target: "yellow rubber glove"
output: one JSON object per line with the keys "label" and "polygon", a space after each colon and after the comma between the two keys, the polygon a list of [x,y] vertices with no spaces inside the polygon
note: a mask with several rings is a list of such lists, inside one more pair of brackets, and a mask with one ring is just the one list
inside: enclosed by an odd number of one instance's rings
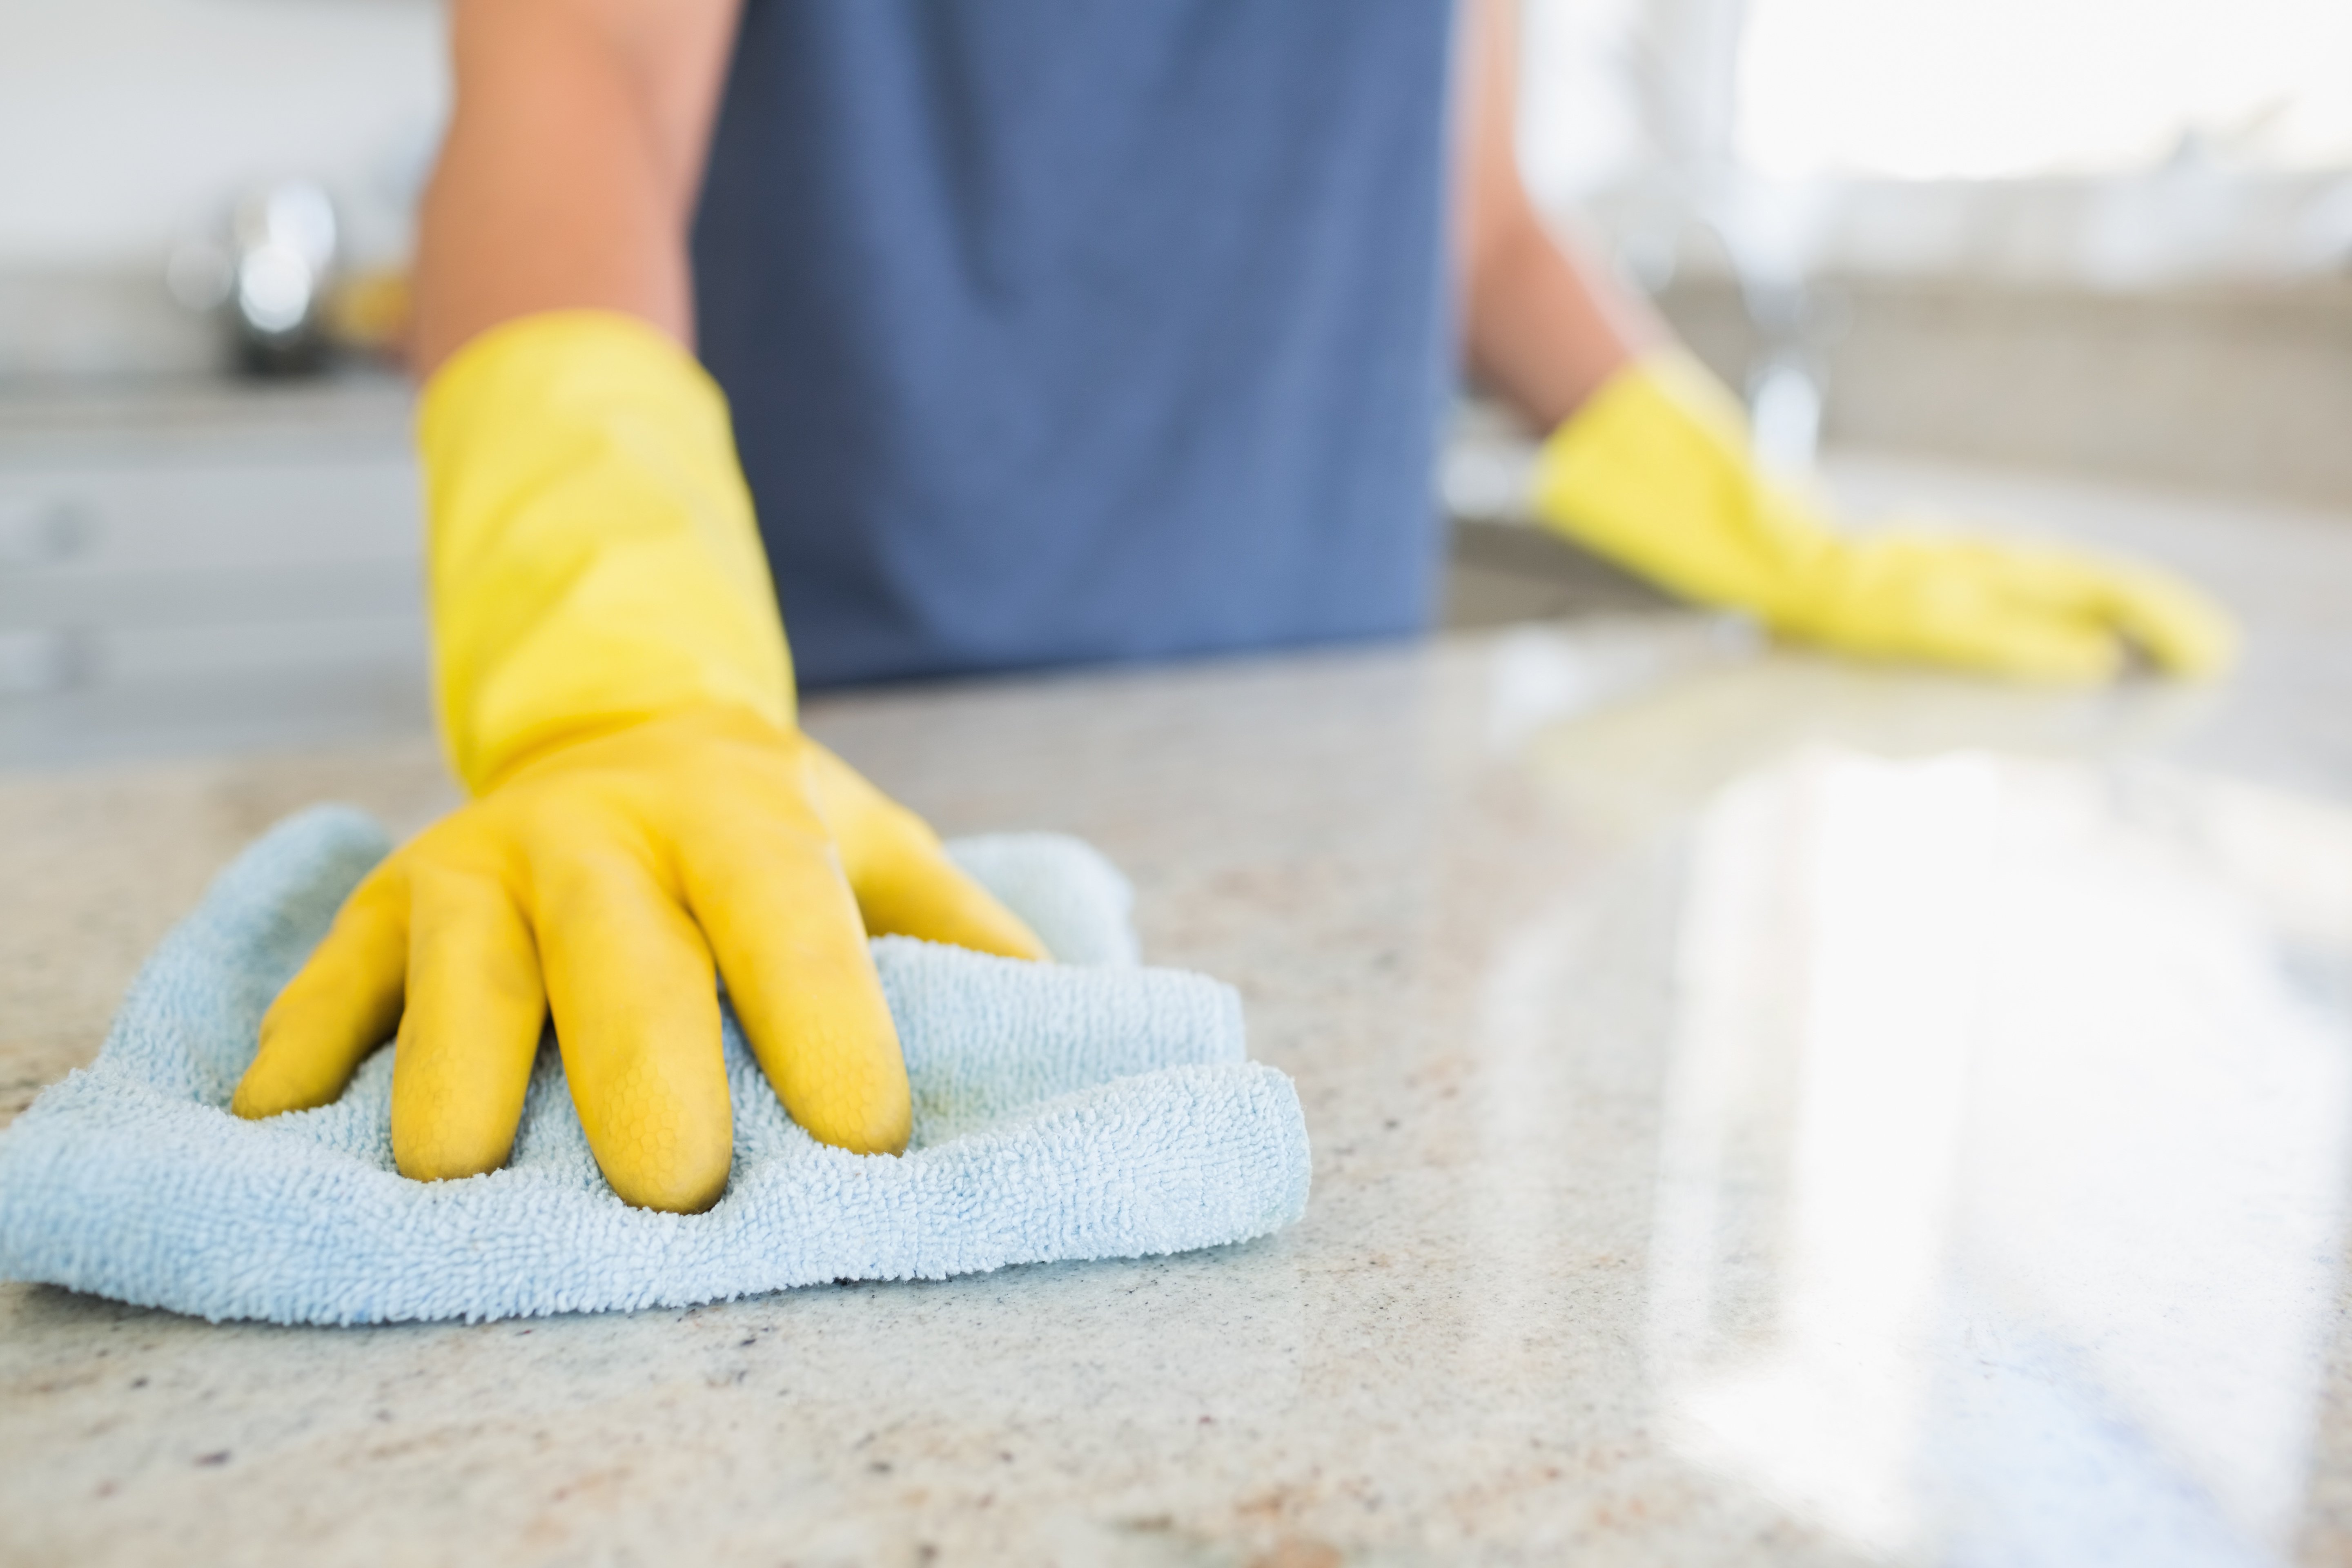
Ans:
{"label": "yellow rubber glove", "polygon": [[1686,354],[1662,353],[1615,375],[1548,439],[1538,462],[1535,507],[1547,524],[1676,594],[1704,605],[1751,612],[1778,635],[1862,657],[1938,663],[2028,680],[2078,683],[2104,680],[2119,671],[2128,645],[2170,674],[2196,678],[2220,673],[2232,658],[2235,637],[2226,614],[2195,588],[2158,569],[2072,550],[1912,532],[1843,538],[1801,497],[1763,477],[1750,457],[1743,413],[1727,390]]}
{"label": "yellow rubber glove", "polygon": [[868,932],[909,934],[1013,956],[1044,957],[1034,934],[950,863],[929,828],[793,726],[789,664],[719,393],[685,353],[649,328],[620,316],[570,311],[511,322],[470,343],[428,386],[419,421],[431,518],[430,571],[443,723],[455,764],[477,798],[395,852],[354,891],[319,949],[275,1002],[231,1109],[251,1118],[328,1103],[397,1023],[391,1131],[399,1169],[426,1180],[494,1170],[509,1153],[541,1031],[551,1011],[572,1093],[593,1154],[616,1194],[639,1205],[691,1213],[716,1202],[729,1175],[732,1132],[713,968],[724,981],[751,1048],[789,1112],[815,1138],[859,1152],[896,1152],[908,1137],[910,1101],[898,1045],[865,942]]}

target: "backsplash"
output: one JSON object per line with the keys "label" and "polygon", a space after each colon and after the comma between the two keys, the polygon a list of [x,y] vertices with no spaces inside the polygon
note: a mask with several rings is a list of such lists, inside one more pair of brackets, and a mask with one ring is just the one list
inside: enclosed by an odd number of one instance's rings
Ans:
{"label": "backsplash", "polygon": [[[2352,279],[2273,287],[2183,289],[2134,293],[1984,282],[1840,279],[1817,285],[1838,327],[1817,350],[1825,371],[1824,438],[1831,446],[1934,456],[2322,504],[2352,502]],[[1742,383],[1758,339],[1729,281],[1693,280],[1670,288],[1660,301],[1678,331],[1735,386]]]}

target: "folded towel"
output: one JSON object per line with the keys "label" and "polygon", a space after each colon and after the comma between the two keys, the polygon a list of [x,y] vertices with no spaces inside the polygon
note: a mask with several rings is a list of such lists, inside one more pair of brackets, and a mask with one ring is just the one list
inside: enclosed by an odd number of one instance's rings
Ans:
{"label": "folded towel", "polygon": [[1230,988],[1196,975],[1134,967],[1125,880],[1086,844],[1046,834],[967,839],[950,849],[1071,964],[1034,965],[895,937],[873,944],[914,1088],[913,1142],[905,1156],[862,1156],[816,1143],[786,1116],[727,1013],[723,1028],[734,1114],[734,1169],[720,1204],[698,1216],[635,1210],[610,1193],[590,1154],[551,1041],[542,1046],[510,1164],[472,1179],[425,1184],[397,1175],[389,1143],[390,1051],[377,1052],[336,1104],[255,1123],[224,1109],[252,1053],[261,1013],[320,939],[345,894],[390,847],[382,829],[361,813],[324,806],[286,820],[241,855],[145,965],[95,1063],[47,1090],[0,1139],[0,1278],[43,1282],[206,1317],[330,1324],[682,1305],[835,1279],[936,1279],[1016,1263],[1170,1253],[1242,1240],[1276,1230],[1303,1213],[1310,1168],[1302,1112],[1288,1078],[1245,1058],[1239,999]]}

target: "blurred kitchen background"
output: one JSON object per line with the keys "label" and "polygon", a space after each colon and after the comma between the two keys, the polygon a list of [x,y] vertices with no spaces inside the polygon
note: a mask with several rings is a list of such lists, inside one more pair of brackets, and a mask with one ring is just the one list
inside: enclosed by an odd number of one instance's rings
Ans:
{"label": "blurred kitchen background", "polygon": [[[1749,398],[1760,444],[1782,469],[1829,484],[1855,455],[2232,498],[2352,519],[2352,6],[2344,0],[1525,0],[1522,157],[1545,207],[1654,295],[1694,346]],[[421,730],[429,722],[407,392],[394,360],[414,204],[447,106],[441,7],[432,0],[0,0],[0,767],[303,743]],[[1517,511],[1532,434],[1467,397],[1440,483],[1458,529],[1448,619],[1465,626],[1657,603],[1643,590],[1526,527]]]}

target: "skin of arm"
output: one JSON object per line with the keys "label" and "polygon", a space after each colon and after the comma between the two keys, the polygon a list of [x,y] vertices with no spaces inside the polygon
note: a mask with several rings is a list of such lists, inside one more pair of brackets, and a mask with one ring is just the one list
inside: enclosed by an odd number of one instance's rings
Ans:
{"label": "skin of arm", "polygon": [[740,0],[457,0],[451,17],[456,109],[421,211],[411,363],[421,381],[468,339],[501,322],[541,310],[589,307],[634,314],[691,346],[693,310],[686,236],[737,23]]}
{"label": "skin of arm", "polygon": [[1465,0],[1459,22],[1455,123],[1454,242],[1465,300],[1465,351],[1472,371],[1509,400],[1540,430],[1554,427],[1629,361],[1673,341],[1645,302],[1617,288],[1600,266],[1547,229],[1523,186],[1516,150],[1517,77],[1517,8],[1512,0]]}

